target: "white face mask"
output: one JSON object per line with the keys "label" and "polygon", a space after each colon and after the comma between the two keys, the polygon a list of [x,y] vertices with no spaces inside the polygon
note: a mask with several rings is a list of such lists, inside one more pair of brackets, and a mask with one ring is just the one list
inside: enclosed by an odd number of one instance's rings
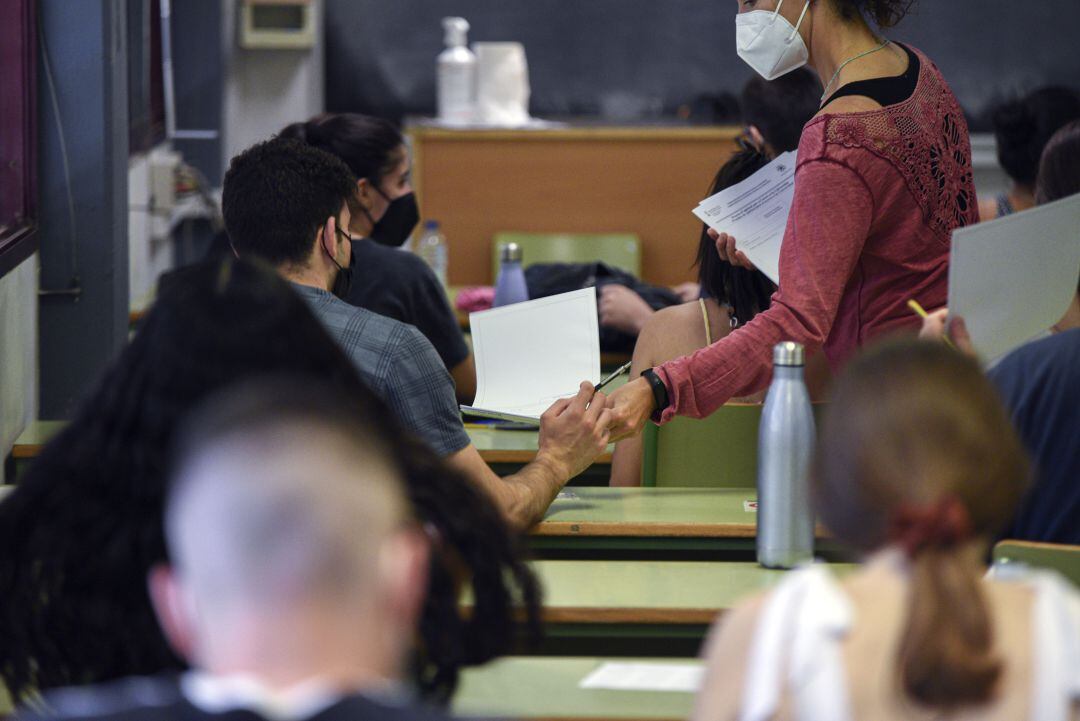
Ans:
{"label": "white face mask", "polygon": [[766,80],[772,80],[805,65],[808,60],[808,50],[798,31],[809,7],[810,0],[806,3],[795,27],[779,13],[784,0],[780,0],[775,11],[757,10],[736,15],[736,39],[738,55]]}

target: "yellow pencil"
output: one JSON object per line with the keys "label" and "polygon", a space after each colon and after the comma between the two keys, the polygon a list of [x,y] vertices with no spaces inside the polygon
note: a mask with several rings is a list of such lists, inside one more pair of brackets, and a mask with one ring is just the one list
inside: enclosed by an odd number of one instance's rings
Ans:
{"label": "yellow pencil", "polygon": [[[923,319],[927,319],[929,315],[925,309],[914,299],[909,299],[907,302],[908,307],[910,308]],[[942,337],[946,344],[955,349],[955,347],[945,333]]]}

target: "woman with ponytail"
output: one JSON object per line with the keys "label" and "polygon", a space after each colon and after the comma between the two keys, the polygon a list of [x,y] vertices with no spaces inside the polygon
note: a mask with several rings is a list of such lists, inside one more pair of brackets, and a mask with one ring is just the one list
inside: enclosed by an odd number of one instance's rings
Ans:
{"label": "woman with ponytail", "polygon": [[836,382],[821,430],[812,471],[815,506],[820,520],[839,541],[864,555],[860,569],[838,582],[822,564],[793,571],[772,591],[737,607],[716,628],[707,648],[708,670],[694,719],[790,719],[831,721],[945,719],[1077,719],[1080,712],[1080,595],[1054,573],[1021,571],[987,581],[985,562],[991,540],[1008,522],[1028,480],[1029,464],[999,398],[976,362],[942,345],[907,341],[884,344],[852,362]]}
{"label": "woman with ponytail", "polygon": [[[509,651],[513,640],[515,606],[522,606],[534,638],[539,632],[539,584],[523,561],[522,550],[487,494],[451,470],[424,445],[400,428],[393,413],[363,383],[352,364],[299,297],[272,270],[231,258],[182,270],[165,288],[135,335],[61,433],[48,444],[0,508],[0,677],[17,702],[47,689],[181,670],[186,662],[173,653],[159,629],[147,592],[149,568],[167,560],[162,523],[168,451],[179,424],[190,411],[217,391],[266,374],[316,378],[338,390],[342,404],[363,409],[368,417],[378,418],[378,439],[401,465],[416,519],[425,526],[432,543],[428,592],[420,622],[413,667],[417,689],[429,700],[446,702],[455,687],[459,669]],[[474,597],[474,613],[465,618],[458,604],[465,589]]]}

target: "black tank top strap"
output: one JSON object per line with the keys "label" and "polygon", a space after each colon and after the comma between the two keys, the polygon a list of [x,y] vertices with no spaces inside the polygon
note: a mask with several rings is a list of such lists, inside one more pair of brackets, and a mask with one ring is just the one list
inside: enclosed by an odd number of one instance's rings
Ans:
{"label": "black tank top strap", "polygon": [[856,81],[844,85],[827,98],[822,107],[827,106],[836,99],[847,96],[859,96],[868,97],[884,107],[902,102],[911,97],[915,90],[920,72],[920,61],[917,54],[903,44],[895,43],[904,50],[908,58],[908,67],[901,75]]}

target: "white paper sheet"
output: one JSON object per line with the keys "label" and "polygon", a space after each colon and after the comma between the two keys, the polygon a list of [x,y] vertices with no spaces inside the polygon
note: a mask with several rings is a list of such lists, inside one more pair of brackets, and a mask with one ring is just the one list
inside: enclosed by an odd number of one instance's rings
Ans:
{"label": "white paper sheet", "polygon": [[482,410],[509,417],[537,419],[557,399],[575,395],[582,380],[598,383],[600,376],[600,355],[595,288],[585,289],[471,314],[470,323],[477,376],[477,393],[472,407],[462,406],[466,412]]}
{"label": "white paper sheet", "polygon": [[963,317],[976,349],[985,360],[992,362],[1018,346],[1041,335],[1063,316],[1077,290],[1077,281],[1080,270],[1080,194],[993,221],[955,230],[953,234],[949,273],[949,307],[951,315]]}
{"label": "white paper sheet", "polygon": [[607,662],[601,665],[580,682],[579,687],[585,689],[656,691],[695,693],[700,689],[705,668],[700,664],[618,663]]}
{"label": "white paper sheet", "polygon": [[750,177],[704,200],[693,210],[694,214],[713,229],[734,236],[738,249],[746,255],[755,266],[775,283],[779,284],[779,259],[781,246],[793,198],[796,152],[790,151],[782,154]]}

